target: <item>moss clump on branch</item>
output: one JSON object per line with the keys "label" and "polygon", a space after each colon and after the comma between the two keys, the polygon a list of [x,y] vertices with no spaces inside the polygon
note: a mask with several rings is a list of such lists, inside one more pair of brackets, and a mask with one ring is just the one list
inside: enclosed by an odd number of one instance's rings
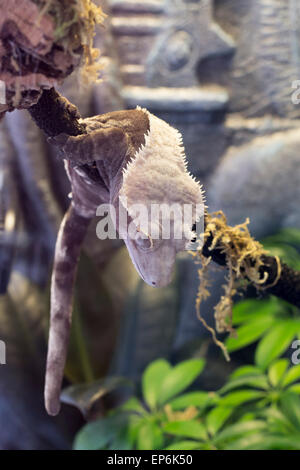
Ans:
{"label": "moss clump on branch", "polygon": [[38,3],[42,5],[41,15],[48,13],[55,19],[55,26],[54,35],[55,41],[72,54],[77,54],[78,50],[83,49],[81,73],[81,80],[83,84],[97,81],[101,67],[98,61],[100,55],[100,51],[93,47],[93,43],[95,34],[95,26],[103,23],[106,16],[103,12],[100,6],[98,6],[91,0],[34,0]]}
{"label": "moss clump on branch", "polygon": [[204,249],[199,252],[197,257],[201,259],[202,267],[199,271],[199,277],[200,283],[196,303],[196,309],[198,318],[211,333],[216,344],[221,347],[227,359],[229,359],[225,346],[218,340],[214,329],[208,326],[206,322],[201,315],[200,309],[201,303],[209,297],[209,282],[207,278],[207,273],[208,267],[213,257],[213,253],[217,250],[220,257],[219,264],[226,265],[228,270],[227,283],[223,286],[225,291],[219,302],[215,307],[214,315],[216,324],[216,329],[218,333],[226,333],[235,334],[232,324],[232,316],[233,298],[237,294],[238,290],[246,284],[250,283],[258,289],[268,289],[277,284],[280,278],[281,272],[281,264],[279,258],[275,258],[277,265],[277,273],[274,279],[270,279],[270,275],[267,270],[261,270],[265,265],[265,259],[267,253],[259,242],[252,238],[248,229],[249,218],[242,224],[232,227],[227,224],[226,216],[221,211],[216,213],[206,215],[206,226],[204,236]]}

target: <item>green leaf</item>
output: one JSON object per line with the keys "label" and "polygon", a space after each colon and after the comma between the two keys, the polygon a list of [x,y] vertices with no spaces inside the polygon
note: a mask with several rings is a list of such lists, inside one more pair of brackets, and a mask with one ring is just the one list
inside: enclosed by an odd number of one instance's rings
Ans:
{"label": "green leaf", "polygon": [[206,422],[207,428],[210,434],[213,436],[219,431],[232,413],[234,409],[233,407],[217,406],[217,407],[210,411],[207,416],[206,418]]}
{"label": "green leaf", "polygon": [[274,256],[278,256],[282,261],[295,269],[298,269],[300,264],[300,258],[298,250],[297,250],[291,246],[285,243],[278,245],[267,244],[266,249]]}
{"label": "green leaf", "polygon": [[295,433],[295,427],[277,406],[272,406],[264,410],[262,414],[263,417],[266,418],[270,431],[275,434],[284,434]]}
{"label": "green leaf", "polygon": [[128,441],[129,441],[132,448],[135,448],[140,428],[142,427],[145,421],[144,419],[139,416],[135,414],[133,414],[129,416],[129,418],[127,428],[127,433]]}
{"label": "green leaf", "polygon": [[265,390],[269,390],[269,385],[266,376],[262,375],[256,375],[242,376],[238,377],[235,379],[230,379],[219,391],[220,394],[228,393],[227,392],[236,388],[247,386]]}
{"label": "green leaf", "polygon": [[259,344],[256,350],[255,358],[256,364],[260,367],[264,369],[269,366],[271,362],[285,352],[287,348],[291,345],[292,341],[296,334],[297,330],[299,327],[298,322],[290,321],[285,321],[287,322],[282,322],[274,326],[264,337]]}
{"label": "green leaf", "polygon": [[121,429],[114,438],[110,445],[109,446],[109,450],[119,450],[117,451],[124,450],[133,450],[133,446],[132,446],[126,429]]}
{"label": "green leaf", "polygon": [[235,370],[230,376],[229,380],[230,380],[245,376],[257,376],[261,375],[262,372],[260,368],[250,365],[244,365],[246,366],[242,366]]}
{"label": "green leaf", "polygon": [[289,391],[300,395],[300,383],[296,384],[295,384],[289,387],[288,390]]}
{"label": "green leaf", "polygon": [[278,309],[278,303],[276,298],[271,298],[267,300],[248,299],[240,302],[234,305],[233,310],[233,325],[240,325],[238,324],[253,322],[253,320],[258,321],[259,317],[274,316],[274,312]]}
{"label": "green leaf", "polygon": [[201,372],[204,367],[204,360],[200,359],[193,359],[182,362],[170,370],[166,375],[162,382],[159,399],[159,403],[162,404],[166,403],[169,399],[177,395],[191,385]]}
{"label": "green leaf", "polygon": [[257,415],[254,411],[248,411],[240,417],[239,422],[247,422],[252,421],[256,419]]}
{"label": "green leaf", "polygon": [[274,324],[276,320],[273,316],[263,316],[260,318],[252,321],[247,324],[242,326],[236,330],[237,338],[231,337],[227,339],[226,344],[229,352],[233,352],[251,344],[256,341]]}
{"label": "green leaf", "polygon": [[268,428],[266,423],[260,420],[251,420],[253,421],[248,421],[232,425],[226,428],[217,435],[214,439],[214,444],[218,446],[225,443],[227,441],[234,439],[239,438],[243,435],[253,433],[257,433],[257,431]]}
{"label": "green leaf", "polygon": [[233,442],[226,446],[225,450],[295,450],[300,449],[300,439],[296,437],[274,436],[263,433],[258,433],[256,434],[251,434]]}
{"label": "green leaf", "polygon": [[170,422],[166,423],[164,427],[164,431],[170,434],[178,436],[197,439],[205,441],[207,438],[207,434],[204,425],[197,421],[193,420],[187,421],[178,421]]}
{"label": "green leaf", "polygon": [[300,265],[300,255],[298,249],[300,245],[300,230],[292,228],[288,228],[282,230],[276,234],[266,238],[263,242],[263,244],[273,255],[277,255],[286,263],[295,269],[299,269]]}
{"label": "green leaf", "polygon": [[279,385],[289,365],[289,361],[286,359],[280,359],[271,365],[268,371],[268,375],[270,383],[275,387]]}
{"label": "green leaf", "polygon": [[123,411],[132,412],[136,413],[143,414],[146,412],[145,408],[144,408],[139,400],[135,397],[132,397],[130,398],[119,408]]}
{"label": "green leaf", "polygon": [[168,446],[165,450],[195,450],[199,449],[199,442],[198,442],[186,440],[184,441],[180,441],[172,444]]}
{"label": "green leaf", "polygon": [[221,399],[219,405],[222,406],[236,407],[241,405],[250,401],[256,400],[263,397],[265,393],[255,390],[238,390],[240,391],[235,391],[230,393]]}
{"label": "green leaf", "polygon": [[288,417],[288,418],[295,427],[300,430],[300,399],[296,394],[289,392],[285,392],[281,397],[280,401],[282,410],[284,415]]}
{"label": "green leaf", "polygon": [[142,388],[143,394],[145,401],[151,409],[155,409],[159,401],[161,390],[162,385],[163,381],[168,374],[171,370],[171,365],[165,360],[159,359],[149,365],[146,369],[143,375],[142,380]]}
{"label": "green leaf", "polygon": [[209,393],[200,391],[201,392],[193,392],[187,393],[176,398],[169,402],[170,405],[173,410],[183,410],[191,406],[194,406],[200,409],[204,408],[209,404],[214,403],[217,399],[217,395],[213,393]]}
{"label": "green leaf", "polygon": [[157,424],[150,421],[143,423],[138,432],[137,441],[137,446],[138,450],[160,450],[163,445],[163,435],[162,431]]}
{"label": "green leaf", "polygon": [[106,448],[111,441],[119,434],[121,427],[125,427],[128,419],[126,415],[122,415],[114,415],[110,417],[102,419],[89,423],[82,428],[76,436],[74,444],[74,450],[97,450]]}
{"label": "green leaf", "polygon": [[287,243],[292,245],[296,247],[300,247],[300,230],[295,228],[284,228],[279,231],[275,234],[265,238],[262,241],[263,244],[272,243],[273,245],[283,243]]}
{"label": "green leaf", "polygon": [[290,368],[285,375],[282,381],[282,386],[285,387],[286,387],[296,381],[300,380],[300,365],[297,365]]}

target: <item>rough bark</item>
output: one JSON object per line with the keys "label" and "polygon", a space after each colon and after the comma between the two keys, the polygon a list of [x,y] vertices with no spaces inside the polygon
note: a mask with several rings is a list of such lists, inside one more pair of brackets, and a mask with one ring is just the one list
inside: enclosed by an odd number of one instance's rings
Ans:
{"label": "rough bark", "polygon": [[78,109],[62,96],[53,88],[49,90],[44,90],[40,99],[37,104],[29,108],[29,112],[33,119],[40,129],[42,129],[48,137],[54,137],[62,133],[69,135],[75,136],[86,133],[84,125],[79,122],[80,116]]}
{"label": "rough bark", "polygon": [[[82,50],[73,37],[68,38],[71,46],[64,44],[64,39],[58,39],[56,31],[58,27],[57,20],[53,12],[53,6],[60,8],[58,0],[52,0],[50,9],[50,2],[46,3],[38,0],[0,0],[0,80],[6,84],[6,96],[5,103],[0,103],[0,113],[18,108],[27,108],[38,101],[43,89],[48,89],[62,82],[80,63]],[[68,22],[71,11],[66,8],[60,21]]]}

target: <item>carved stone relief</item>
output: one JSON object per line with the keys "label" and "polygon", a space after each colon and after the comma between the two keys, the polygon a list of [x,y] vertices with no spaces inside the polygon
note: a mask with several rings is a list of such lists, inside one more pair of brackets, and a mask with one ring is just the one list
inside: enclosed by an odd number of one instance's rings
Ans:
{"label": "carved stone relief", "polygon": [[[138,104],[147,107],[175,125],[183,132],[192,170],[202,179],[209,175],[230,144],[242,143],[258,135],[268,134],[293,125],[285,121],[299,118],[300,109],[291,102],[292,83],[300,77],[299,37],[300,7],[296,0],[171,0],[108,0],[107,5],[110,17],[110,28],[114,52],[121,79],[120,92],[128,108]],[[275,122],[267,118],[270,114],[286,122]],[[256,124],[253,118],[259,118]]]}

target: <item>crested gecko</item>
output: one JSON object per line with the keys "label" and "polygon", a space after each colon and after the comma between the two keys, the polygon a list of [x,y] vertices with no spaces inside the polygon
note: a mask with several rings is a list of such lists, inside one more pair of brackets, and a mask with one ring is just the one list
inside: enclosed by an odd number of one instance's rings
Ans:
{"label": "crested gecko", "polygon": [[[72,186],[72,201],[61,225],[57,240],[51,286],[51,302],[50,327],[45,388],[45,406],[50,415],[58,414],[60,407],[60,394],[71,324],[73,288],[80,251],[89,223],[95,215],[99,204],[110,203],[115,209],[119,232],[125,243],[132,261],[138,273],[145,282],[154,287],[164,287],[170,282],[177,252],[184,250],[195,234],[190,226],[184,232],[181,238],[174,237],[153,239],[148,233],[143,233],[138,225],[131,223],[131,231],[128,230],[128,221],[135,222],[131,209],[136,202],[150,209],[151,204],[169,204],[189,205],[192,209],[192,220],[193,226],[204,213],[204,197],[201,185],[188,173],[181,133],[143,108],[138,108],[133,110],[118,111],[82,120],[88,133],[77,136],[63,134],[47,139],[61,151],[65,162],[65,167]],[[125,219],[120,212],[125,212],[127,223],[121,222]]]}

